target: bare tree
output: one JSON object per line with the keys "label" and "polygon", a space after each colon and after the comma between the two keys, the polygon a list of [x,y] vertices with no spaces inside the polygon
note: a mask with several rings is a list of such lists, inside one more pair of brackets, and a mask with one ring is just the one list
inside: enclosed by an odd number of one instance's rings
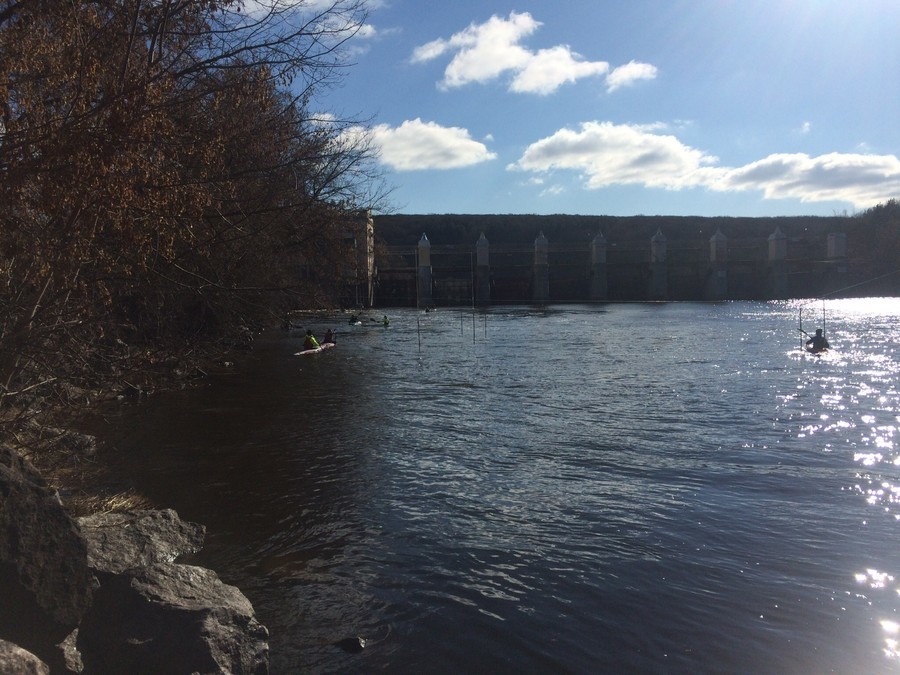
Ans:
{"label": "bare tree", "polygon": [[298,257],[325,270],[339,262],[347,214],[384,198],[373,154],[361,135],[349,134],[353,121],[321,123],[308,112],[314,96],[338,80],[348,64],[344,47],[363,27],[367,15],[363,0],[248,3],[181,0],[8,0],[0,4],[0,188],[4,209],[0,216],[0,404],[10,404],[63,383],[94,384],[99,379],[147,368],[156,350],[228,331],[238,321],[257,318],[280,303],[322,297],[322,286],[294,274]]}

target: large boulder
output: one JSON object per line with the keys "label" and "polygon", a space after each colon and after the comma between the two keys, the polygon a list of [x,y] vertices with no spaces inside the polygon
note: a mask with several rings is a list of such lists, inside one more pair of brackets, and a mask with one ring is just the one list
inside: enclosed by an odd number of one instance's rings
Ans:
{"label": "large boulder", "polygon": [[78,646],[83,656],[85,672],[96,673],[169,674],[202,673],[264,674],[268,672],[268,631],[256,619],[250,602],[237,588],[223,583],[214,572],[200,567],[170,563],[157,563],[146,567],[135,568],[107,579],[96,594],[93,606],[83,619],[78,636]]}
{"label": "large boulder", "polygon": [[87,565],[87,547],[76,524],[65,511],[56,492],[52,491],[33,466],[12,449],[0,446],[0,561],[10,563],[15,569],[19,582],[33,594],[38,605],[60,624],[74,627],[90,605],[92,594],[97,582]]}
{"label": "large boulder", "polygon": [[151,565],[160,562],[174,562],[180,555],[198,552],[202,548],[205,536],[205,526],[182,521],[173,509],[160,510],[142,510],[118,513],[95,514],[77,519],[88,549],[88,565],[94,571],[106,574],[119,574],[131,568]]}
{"label": "large boulder", "polygon": [[14,675],[49,675],[50,671],[49,667],[34,654],[10,642],[0,639],[0,673]]}

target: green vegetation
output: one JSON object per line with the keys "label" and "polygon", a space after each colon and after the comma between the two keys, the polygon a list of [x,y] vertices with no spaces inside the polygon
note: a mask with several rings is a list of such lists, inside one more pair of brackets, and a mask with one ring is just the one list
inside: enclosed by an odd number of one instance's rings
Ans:
{"label": "green vegetation", "polygon": [[167,0],[26,0],[3,3],[0,13],[0,269],[0,407],[7,412],[25,407],[33,396],[61,396],[111,380],[140,386],[197,349],[234,335],[240,327],[269,324],[287,307],[329,305],[337,292],[316,279],[332,278],[347,254],[343,241],[349,212],[377,205],[373,156],[351,121],[312,116],[315,95],[340,80],[345,44],[364,24],[364,0],[336,0],[314,17],[307,2],[301,12],[278,3],[267,10],[258,3]]}

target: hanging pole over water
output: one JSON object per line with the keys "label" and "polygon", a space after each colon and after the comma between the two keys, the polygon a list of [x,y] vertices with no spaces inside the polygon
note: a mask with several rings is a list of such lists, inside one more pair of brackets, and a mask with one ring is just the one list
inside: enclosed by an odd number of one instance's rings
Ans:
{"label": "hanging pole over water", "polygon": [[471,307],[473,331],[473,345],[475,342],[476,325],[475,308],[475,298],[474,267],[473,254],[470,252],[470,270],[471,292]]}

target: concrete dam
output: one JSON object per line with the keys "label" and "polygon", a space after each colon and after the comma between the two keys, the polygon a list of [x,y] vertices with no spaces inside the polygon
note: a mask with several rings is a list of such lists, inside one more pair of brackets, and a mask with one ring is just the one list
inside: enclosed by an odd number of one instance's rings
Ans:
{"label": "concrete dam", "polygon": [[[464,231],[442,227],[439,221],[417,223],[410,216],[402,228],[381,227],[380,219],[375,219],[373,298],[375,306],[436,306],[673,301],[763,300],[840,295],[871,271],[868,262],[852,258],[845,218],[813,219],[812,226],[776,219],[745,219],[752,224],[708,221],[686,227],[684,223],[655,223],[653,218],[645,218],[639,227],[552,228],[560,218],[546,220],[535,236],[526,239],[528,227],[496,229],[496,237],[490,236],[490,218],[476,237],[472,235],[482,219],[472,216]],[[651,235],[646,225],[657,225]],[[416,223],[422,226],[411,236]]]}

